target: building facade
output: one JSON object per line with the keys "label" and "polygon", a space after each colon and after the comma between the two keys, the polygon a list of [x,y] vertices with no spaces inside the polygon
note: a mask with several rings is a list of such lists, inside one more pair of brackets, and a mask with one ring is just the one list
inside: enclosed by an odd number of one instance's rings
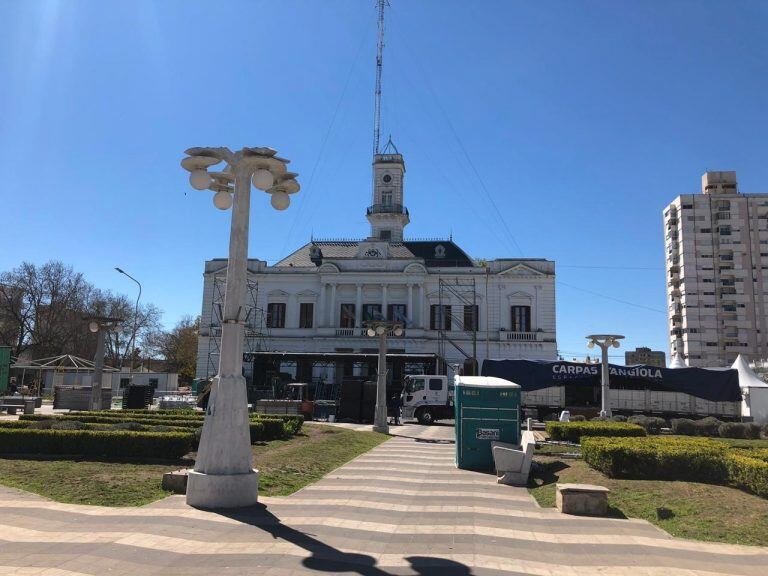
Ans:
{"label": "building facade", "polygon": [[655,351],[645,347],[640,347],[632,351],[625,351],[625,364],[628,366],[641,364],[666,368],[666,354],[662,351]]}
{"label": "building facade", "polygon": [[702,177],[702,193],[678,196],[664,211],[670,354],[681,356],[689,366],[723,367],[731,365],[740,353],[752,360],[768,357],[768,330],[766,315],[768,292],[768,194],[743,194],[738,191],[736,172],[707,172]]}
{"label": "building facade", "polygon": [[[405,161],[392,145],[374,157],[372,202],[365,212],[371,227],[370,237],[358,240],[313,240],[273,265],[258,259],[248,260],[248,290],[243,306],[248,312],[245,357],[249,362],[266,352],[306,353],[371,354],[377,351],[377,339],[366,336],[365,321],[384,318],[401,322],[405,327],[403,335],[389,337],[389,350],[394,354],[433,356],[448,365],[460,364],[471,369],[486,358],[557,359],[554,262],[545,259],[503,258],[482,262],[471,259],[451,238],[439,240],[406,240],[403,233],[411,218],[404,202]],[[203,300],[198,350],[197,376],[203,378],[215,376],[218,366],[218,341],[224,293],[227,259],[214,259],[205,263]],[[297,364],[279,369],[294,378],[337,380],[361,367],[315,366],[302,372]]]}

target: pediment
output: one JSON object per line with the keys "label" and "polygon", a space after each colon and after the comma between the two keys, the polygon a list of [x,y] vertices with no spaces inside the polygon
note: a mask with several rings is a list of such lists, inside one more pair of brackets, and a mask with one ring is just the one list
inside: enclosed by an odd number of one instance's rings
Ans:
{"label": "pediment", "polygon": [[340,271],[337,265],[329,262],[324,262],[318,269],[319,272],[324,273],[339,273]]}
{"label": "pediment", "polygon": [[500,276],[511,277],[529,277],[533,276],[538,277],[543,277],[547,275],[524,264],[517,264],[497,274]]}
{"label": "pediment", "polygon": [[517,291],[507,295],[507,299],[511,301],[519,301],[524,300],[531,301],[535,298],[532,294],[525,292],[521,291]]}
{"label": "pediment", "polygon": [[266,294],[271,297],[287,297],[289,294],[285,291],[280,289],[276,289],[271,291]]}
{"label": "pediment", "polygon": [[297,296],[304,297],[317,297],[318,293],[314,291],[307,289],[297,292]]}
{"label": "pediment", "polygon": [[418,263],[410,263],[404,268],[404,273],[409,274],[426,274],[427,270],[422,264]]}

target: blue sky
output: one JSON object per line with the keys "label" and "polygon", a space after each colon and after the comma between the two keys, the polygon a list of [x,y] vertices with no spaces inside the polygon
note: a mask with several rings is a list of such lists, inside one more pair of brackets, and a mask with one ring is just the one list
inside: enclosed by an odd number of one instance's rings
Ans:
{"label": "blue sky", "polygon": [[[409,237],[453,237],[473,256],[491,258],[507,256],[544,257],[557,261],[558,341],[566,357],[586,353],[584,334],[607,331],[626,334],[628,349],[644,344],[667,351],[661,211],[677,194],[697,192],[704,170],[737,170],[742,192],[768,192],[768,4],[757,1],[634,2],[390,0],[384,79],[383,134],[391,136],[407,160],[406,201],[411,213]],[[144,283],[144,297],[164,310],[165,324],[200,311],[203,260],[226,255],[229,214],[214,210],[209,193],[192,190],[178,161],[190,146],[273,146],[299,171],[303,189],[286,213],[271,211],[266,195],[253,195],[250,256],[275,261],[311,237],[365,237],[369,229],[363,213],[369,202],[375,44],[374,0],[248,2],[3,0],[0,4],[0,197],[0,270],[10,269],[24,260],[40,263],[55,258],[73,265],[98,286],[132,294],[135,286],[112,269],[119,265]]]}

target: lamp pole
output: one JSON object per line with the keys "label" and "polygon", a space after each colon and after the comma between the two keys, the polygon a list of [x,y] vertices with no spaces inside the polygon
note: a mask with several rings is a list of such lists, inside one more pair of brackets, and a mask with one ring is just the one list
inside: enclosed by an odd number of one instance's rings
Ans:
{"label": "lamp pole", "polygon": [[119,318],[100,316],[90,316],[83,319],[88,322],[89,331],[97,335],[97,342],[94,360],[94,369],[91,380],[91,391],[89,403],[89,410],[100,410],[103,408],[102,401],[102,384],[104,363],[105,347],[105,337],[108,330],[118,325],[123,320]]}
{"label": "lamp pole", "polygon": [[[130,365],[130,372],[132,373],[134,365],[133,357],[134,358],[133,350],[135,346],[135,342],[137,331],[138,319],[139,303],[142,292],[142,285],[138,280],[123,270],[119,267],[115,267],[116,271],[126,276],[137,284],[139,289],[136,301],[134,315],[134,321],[132,335],[128,348],[128,350],[131,356]],[[122,367],[122,361],[121,363],[121,369]]]}
{"label": "lamp pole", "polygon": [[398,322],[383,320],[376,320],[368,322],[367,336],[372,337],[377,337],[379,344],[376,403],[373,428],[374,431],[386,434],[390,433],[387,418],[387,398],[386,394],[387,372],[386,364],[387,348],[387,338],[390,331],[396,336],[401,336],[403,333],[403,325]]}
{"label": "lamp pole", "polygon": [[[271,205],[278,210],[285,210],[290,203],[289,194],[300,191],[295,173],[287,172],[286,166],[289,161],[275,156],[276,151],[269,148],[244,148],[236,152],[223,148],[191,148],[185,152],[188,156],[182,160],[182,167],[191,172],[190,183],[197,190],[215,190],[214,205],[223,211],[233,207],[232,212],[218,375],[214,376],[194,468],[188,475],[186,500],[189,505],[204,508],[234,508],[256,504],[258,492],[258,471],[253,470],[246,385],[242,367],[245,314],[244,302],[247,278],[247,257],[251,184],[271,195]],[[207,169],[222,162],[227,165],[223,171],[209,174]]]}
{"label": "lamp pole", "polygon": [[605,418],[609,418],[613,415],[610,406],[609,370],[608,353],[608,349],[612,347],[618,348],[620,345],[619,340],[624,339],[623,335],[599,334],[594,335],[590,335],[586,337],[589,341],[588,348],[592,349],[596,345],[600,347],[602,354],[601,365],[602,363],[601,378],[601,406],[600,417]]}

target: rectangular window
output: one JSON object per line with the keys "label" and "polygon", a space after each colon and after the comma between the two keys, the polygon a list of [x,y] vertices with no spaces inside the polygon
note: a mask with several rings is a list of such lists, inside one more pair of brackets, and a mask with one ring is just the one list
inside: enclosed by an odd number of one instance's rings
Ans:
{"label": "rectangular window", "polygon": [[718,228],[718,231],[720,235],[727,236],[731,235],[731,227],[729,226],[722,226]]}
{"label": "rectangular window", "polygon": [[382,240],[391,240],[392,236],[392,234],[391,230],[380,230],[379,234],[379,238]]}
{"label": "rectangular window", "polygon": [[531,332],[531,327],[530,319],[531,317],[531,306],[511,306],[511,330],[514,332]]}
{"label": "rectangular window", "polygon": [[464,305],[463,310],[463,322],[465,331],[474,331],[478,330],[479,309],[478,305]]}
{"label": "rectangular window", "polygon": [[342,328],[355,328],[355,304],[349,303],[343,303],[340,307],[340,319],[339,326]]}
{"label": "rectangular window", "polygon": [[391,190],[384,190],[382,193],[382,204],[385,206],[391,206],[392,204],[393,195]]}
{"label": "rectangular window", "polygon": [[438,391],[442,390],[443,386],[443,384],[442,379],[436,378],[430,378],[429,381],[429,390],[432,391]]}
{"label": "rectangular window", "polygon": [[363,321],[368,322],[376,320],[381,320],[383,319],[381,311],[381,304],[364,304],[362,309],[363,315]]}
{"label": "rectangular window", "polygon": [[430,330],[440,330],[451,331],[451,305],[430,305]]}
{"label": "rectangular window", "polygon": [[404,324],[407,323],[407,306],[404,304],[389,304],[387,311],[387,319],[391,321],[399,322]]}
{"label": "rectangular window", "polygon": [[268,303],[267,310],[267,316],[266,323],[269,328],[285,328],[286,304],[284,303]]}
{"label": "rectangular window", "polygon": [[314,307],[313,303],[300,303],[300,307],[299,328],[312,328],[313,326]]}
{"label": "rectangular window", "polygon": [[122,389],[126,388],[130,385],[131,379],[129,378],[120,378],[120,382],[119,387]]}
{"label": "rectangular window", "polygon": [[149,381],[149,386],[150,386],[152,390],[156,390],[158,387],[159,382],[158,378],[150,378]]}

